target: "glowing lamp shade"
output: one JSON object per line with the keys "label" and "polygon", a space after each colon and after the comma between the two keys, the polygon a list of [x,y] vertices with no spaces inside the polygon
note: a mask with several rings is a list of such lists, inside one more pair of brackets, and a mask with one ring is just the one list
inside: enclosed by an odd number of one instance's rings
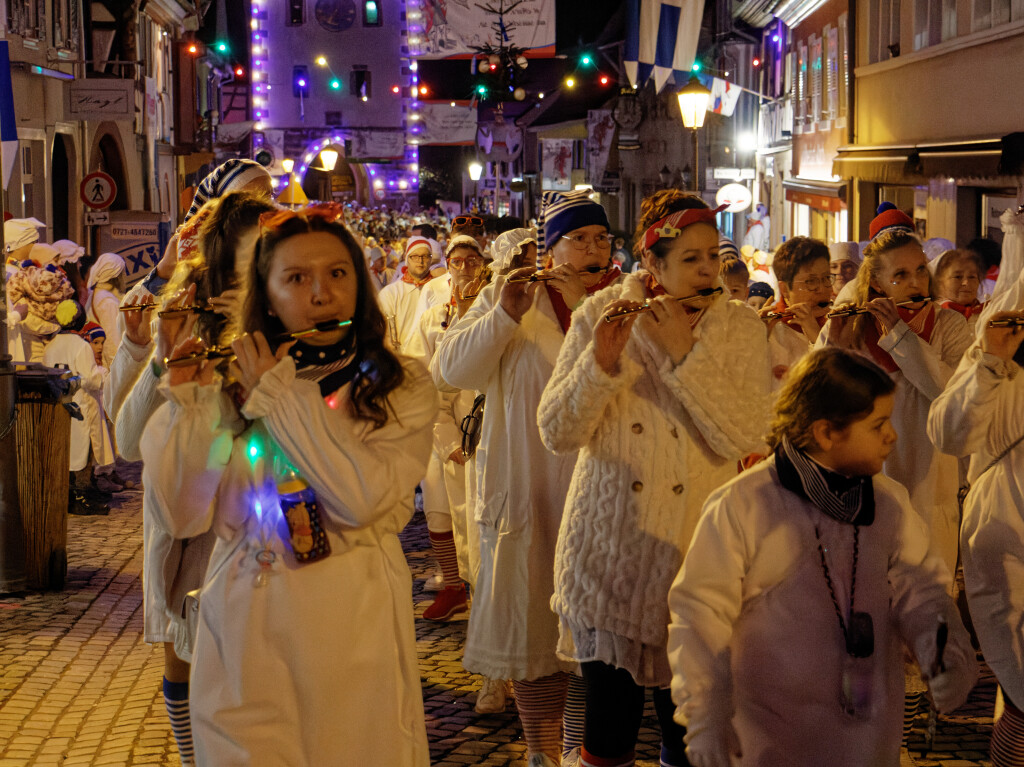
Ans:
{"label": "glowing lamp shade", "polygon": [[328,172],[333,171],[336,165],[339,155],[337,151],[329,149],[325,149],[320,152],[320,157],[323,168]]}
{"label": "glowing lamp shade", "polygon": [[469,163],[468,170],[470,178],[475,182],[479,180],[483,170],[483,166],[478,162],[473,162]]}
{"label": "glowing lamp shade", "polygon": [[286,158],[282,160],[281,164],[285,172],[289,174],[293,171],[294,165],[294,160],[290,158]]}
{"label": "glowing lamp shade", "polygon": [[692,76],[685,87],[678,92],[677,96],[684,126],[691,129],[700,129],[704,122],[711,93],[708,89],[701,84],[698,78]]}

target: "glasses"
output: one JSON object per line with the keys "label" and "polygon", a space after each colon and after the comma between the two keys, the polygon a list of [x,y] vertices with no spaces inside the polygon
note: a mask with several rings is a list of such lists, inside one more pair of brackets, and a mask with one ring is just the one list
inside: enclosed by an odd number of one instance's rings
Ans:
{"label": "glasses", "polygon": [[419,254],[407,255],[406,258],[407,261],[415,260],[420,261],[432,261],[432,255],[428,253],[429,254]]}
{"label": "glasses", "polygon": [[901,269],[893,274],[890,281],[893,286],[898,287],[905,283],[913,281],[918,282],[923,281],[927,283],[930,277],[930,273],[926,265],[921,265],[912,273]]}
{"label": "glasses", "polygon": [[615,237],[609,234],[598,235],[592,238],[582,233],[567,235],[563,235],[561,239],[568,240],[575,249],[581,251],[585,251],[592,245],[599,250],[609,250]]}
{"label": "glasses", "polygon": [[311,205],[298,210],[279,210],[264,212],[259,218],[259,229],[261,237],[265,232],[276,231],[291,220],[298,219],[308,223],[311,219],[318,219],[329,223],[333,223],[343,219],[345,210],[343,205],[336,203],[322,203]]}
{"label": "glasses", "polygon": [[450,267],[461,270],[467,266],[474,267],[482,265],[484,261],[482,257],[477,256],[461,257],[447,258],[447,262]]}
{"label": "glasses", "polygon": [[481,227],[485,224],[482,218],[475,216],[456,216],[452,222],[454,226],[477,226]]}
{"label": "glasses", "polygon": [[833,274],[811,278],[806,280],[798,281],[793,282],[794,287],[802,288],[808,291],[813,292],[823,288],[826,284],[830,286],[834,285],[837,276]]}

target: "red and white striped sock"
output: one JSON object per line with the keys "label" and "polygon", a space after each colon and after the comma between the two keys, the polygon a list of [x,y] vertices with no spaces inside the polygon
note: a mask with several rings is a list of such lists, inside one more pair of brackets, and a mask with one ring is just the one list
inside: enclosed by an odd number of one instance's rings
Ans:
{"label": "red and white striped sock", "polygon": [[1003,698],[1005,707],[1002,715],[993,728],[990,745],[990,755],[992,767],[1019,767],[1024,764],[1024,713],[1011,703],[1004,693]]}
{"label": "red and white striped sock", "polygon": [[556,765],[561,761],[562,717],[568,685],[568,674],[560,672],[529,681],[513,680],[513,691],[529,754],[542,753],[548,756]]}
{"label": "red and white striped sock", "polygon": [[461,582],[457,552],[452,531],[437,533],[428,531],[429,538],[434,555],[442,571],[445,587],[457,587]]}

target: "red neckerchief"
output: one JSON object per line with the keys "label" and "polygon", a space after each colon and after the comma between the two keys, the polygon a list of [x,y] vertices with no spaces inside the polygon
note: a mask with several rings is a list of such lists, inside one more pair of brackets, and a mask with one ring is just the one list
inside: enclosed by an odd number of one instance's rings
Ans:
{"label": "red neckerchief", "polygon": [[[780,319],[781,322],[794,331],[803,335],[803,329],[795,317],[785,317]],[[780,298],[771,311],[778,312],[784,312],[788,310],[788,305],[784,298]],[[826,321],[827,317],[823,315],[815,318],[818,324],[819,329],[823,327]]]}
{"label": "red neckerchief", "polygon": [[990,281],[994,281],[998,278],[999,272],[999,265],[993,265],[986,271],[985,279]]}
{"label": "red neckerchief", "polygon": [[[918,310],[912,310],[902,307],[897,307],[901,319],[920,337],[926,342],[930,343],[938,312],[936,306],[931,302]],[[877,320],[868,326],[864,339],[867,349],[878,364],[891,373],[898,371],[899,367],[890,355],[877,344],[881,337],[881,329]]]}
{"label": "red neckerchief", "polygon": [[976,301],[970,305],[964,305],[951,301],[945,301],[940,305],[944,308],[951,309],[963,315],[966,319],[970,319],[973,315],[980,314],[984,307],[983,303]]}
{"label": "red neckerchief", "polygon": [[411,277],[408,271],[404,272],[401,278],[401,281],[416,286],[417,288],[421,287],[431,280],[434,277],[428,272],[427,276],[423,279],[418,281]]}
{"label": "red neckerchief", "polygon": [[[545,282],[545,288],[563,332],[567,333],[571,323],[572,311],[565,303],[560,293]],[[621,275],[621,271],[613,265],[600,280],[592,286],[585,288],[587,295],[591,295],[613,283]]]}

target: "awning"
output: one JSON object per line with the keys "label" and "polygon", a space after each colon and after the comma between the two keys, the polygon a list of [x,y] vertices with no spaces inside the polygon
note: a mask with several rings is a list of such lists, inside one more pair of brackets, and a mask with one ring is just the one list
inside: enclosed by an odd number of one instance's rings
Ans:
{"label": "awning", "polygon": [[832,173],[836,176],[880,183],[904,183],[921,180],[920,176],[914,173],[908,163],[916,148],[912,145],[884,147],[866,147],[852,146],[840,147],[833,161]]}
{"label": "awning", "polygon": [[836,182],[795,177],[783,181],[786,200],[794,203],[807,205],[814,208],[834,212],[844,210],[847,196],[847,185],[845,181]]}
{"label": "awning", "polygon": [[528,130],[534,132],[539,139],[554,139],[558,138],[567,139],[586,139],[588,136],[587,132],[586,121],[581,119],[569,121],[557,124],[540,126],[531,126]]}
{"label": "awning", "polygon": [[952,178],[960,181],[1010,178],[1024,175],[1024,133],[1015,133],[999,138],[987,138],[893,146],[841,146],[833,163],[834,175],[880,183],[920,184],[934,178]]}

